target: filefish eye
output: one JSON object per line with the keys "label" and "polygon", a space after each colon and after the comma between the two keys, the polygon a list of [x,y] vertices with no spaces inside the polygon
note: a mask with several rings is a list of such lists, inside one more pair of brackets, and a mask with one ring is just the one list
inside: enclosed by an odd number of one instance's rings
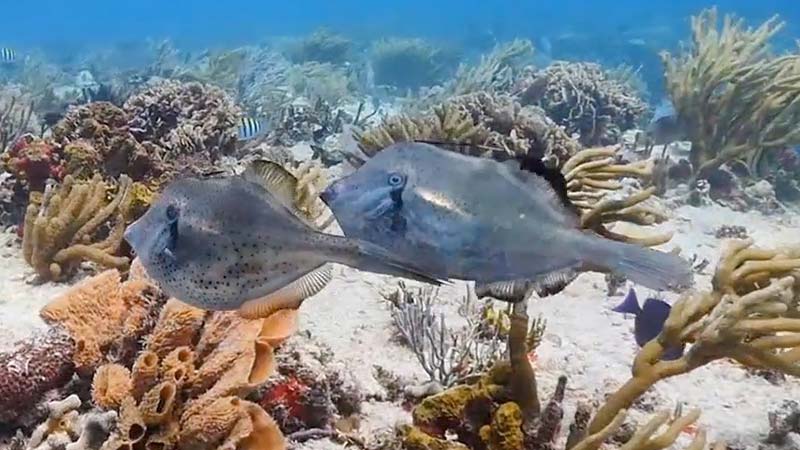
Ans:
{"label": "filefish eye", "polygon": [[178,208],[174,205],[168,205],[166,209],[166,215],[167,219],[171,222],[177,221],[178,217]]}
{"label": "filefish eye", "polygon": [[388,182],[389,185],[394,187],[402,185],[405,179],[403,175],[396,173],[394,173],[389,175]]}

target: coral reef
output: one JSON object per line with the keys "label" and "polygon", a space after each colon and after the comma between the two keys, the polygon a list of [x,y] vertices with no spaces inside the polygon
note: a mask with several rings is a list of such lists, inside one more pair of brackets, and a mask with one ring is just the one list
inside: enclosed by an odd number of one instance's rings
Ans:
{"label": "coral reef", "polygon": [[497,93],[510,91],[517,77],[523,61],[531,57],[533,53],[533,45],[529,40],[517,39],[510,42],[496,45],[490,53],[481,56],[479,63],[473,66],[461,65],[458,70],[453,80],[449,82],[444,91],[449,96],[455,96],[481,92],[488,92]]}
{"label": "coral reef", "polygon": [[51,141],[36,138],[31,135],[24,135],[18,139],[4,152],[0,158],[4,170],[12,174],[17,182],[24,182],[28,191],[43,191],[48,179],[61,180],[65,174],[66,170],[61,152]]}
{"label": "coral reef", "polygon": [[435,312],[432,308],[438,292],[432,288],[409,289],[401,281],[395,290],[385,295],[385,299],[392,305],[392,315],[395,326],[405,344],[409,346],[416,356],[422,367],[432,381],[446,387],[467,376],[482,372],[499,359],[505,347],[500,331],[496,327],[485,339],[486,324],[482,320],[482,313],[476,304],[478,300],[470,289],[463,298],[460,310],[467,324],[462,330],[450,329],[445,323],[444,316]]}
{"label": "coral reef", "polygon": [[[645,181],[652,180],[654,163],[649,160],[635,163],[619,164],[616,160],[619,148],[613,147],[586,149],[575,154],[562,168],[567,183],[568,195],[571,203],[577,207],[581,214],[581,228],[590,229],[607,238],[649,246],[659,245],[668,242],[672,237],[671,233],[651,235],[644,235],[630,226],[622,233],[609,229],[610,224],[623,223],[646,226],[664,222],[667,218],[666,212],[652,202],[655,186],[643,190],[634,188],[625,189],[624,178],[628,177]],[[617,195],[617,192],[626,192],[627,196]]]}
{"label": "coral reef", "polygon": [[45,333],[15,344],[13,350],[0,354],[0,423],[13,423],[23,415],[28,413],[45,392],[65,384],[73,375],[73,355],[74,343],[68,334],[63,330],[55,328]]}
{"label": "coral reef", "polygon": [[[799,250],[792,247],[776,250],[765,250],[752,247],[752,240],[728,241],[713,279],[713,292],[690,292],[682,296],[673,306],[661,333],[642,348],[634,360],[632,378],[608,397],[606,403],[597,411],[588,428],[589,433],[595,433],[607,427],[649,388],[662,379],[683,374],[721,358],[729,358],[745,366],[762,369],[771,369],[795,376],[800,375],[797,363],[800,343],[797,336],[798,316],[797,270],[800,266]],[[661,355],[665,348],[688,344],[692,345],[679,360],[661,361]]]}
{"label": "coral reef", "polygon": [[350,40],[325,28],[320,28],[310,35],[291,45],[286,54],[293,63],[305,63],[311,61],[322,63],[340,64],[346,62],[350,54],[353,43]]}
{"label": "coral reef", "polygon": [[23,135],[30,132],[38,132],[40,126],[38,118],[34,111],[34,99],[19,86],[7,85],[0,90],[0,148],[3,152],[13,143],[17,141]]}
{"label": "coral reef", "polygon": [[622,132],[637,126],[647,110],[647,105],[636,94],[633,88],[610,77],[598,64],[588,63],[557,62],[528,78],[520,81],[517,89],[520,100],[523,105],[535,104],[543,108],[556,123],[565,127],[569,133],[578,133],[580,141],[584,146],[610,145],[620,142]]}
{"label": "coral reef", "polygon": [[218,86],[230,94],[236,94],[241,88],[241,76],[247,61],[247,54],[244,50],[238,49],[237,50],[214,52],[206,55],[201,60],[189,67],[179,69],[172,77],[185,81],[202,83],[208,85]]}
{"label": "coral reef", "polygon": [[424,86],[431,86],[442,81],[448,73],[451,66],[452,58],[448,58],[447,52],[419,38],[385,38],[375,42],[370,50],[370,59],[374,73],[375,84],[391,86],[402,91],[415,90]]}
{"label": "coral reef", "polygon": [[344,70],[329,63],[308,62],[301,65],[296,65],[289,68],[286,75],[288,85],[296,96],[301,96],[311,101],[322,101],[334,107],[339,106],[352,97],[352,91],[349,78]]}
{"label": "coral reef", "polygon": [[108,178],[115,178],[125,174],[135,181],[146,181],[160,176],[164,168],[160,158],[159,149],[150,144],[141,144],[134,138],[129,125],[131,118],[127,112],[109,102],[95,102],[70,108],[64,118],[53,127],[52,133],[54,142],[59,146],[63,157],[66,173],[71,174],[80,179],[89,179],[96,173],[101,173]]}
{"label": "coral reef", "polygon": [[797,124],[800,117],[800,84],[796,81],[800,73],[799,55],[770,56],[769,41],[783,26],[775,17],[754,29],[745,27],[743,21],[726,15],[722,29],[717,28],[717,9],[708,9],[692,19],[692,44],[678,55],[663,54],[667,88],[679,118],[685,124],[688,138],[692,143],[690,159],[696,178],[704,178],[725,163],[737,159],[746,159],[751,169],[755,169],[764,153],[800,144],[800,128]]}
{"label": "coral reef", "polygon": [[[119,443],[116,448],[143,442],[147,448],[175,448],[195,450],[217,448],[261,448],[270,450],[284,447],[283,436],[275,423],[260,406],[244,400],[245,396],[266,381],[275,368],[273,345],[278,345],[295,330],[291,327],[285,327],[282,320],[247,320],[239,318],[235,312],[207,313],[172,299],[166,303],[154,328],[146,340],[144,348],[130,369],[111,363],[100,367],[95,374],[92,398],[110,400],[108,374],[116,374],[115,385],[122,388],[114,392],[113,401],[106,401],[107,406],[119,412],[120,423],[111,440]],[[296,314],[295,310],[282,314]]]}
{"label": "coral reef", "polygon": [[200,154],[213,161],[223,155],[229,154],[234,150],[235,140],[235,123],[242,113],[230,97],[219,88],[195,82],[181,82],[173,80],[160,80],[149,84],[147,88],[127,99],[123,107],[124,111],[130,115],[129,130],[139,142],[157,145],[165,151],[163,158],[173,160],[182,156]]}
{"label": "coral reef", "polygon": [[[128,265],[128,258],[115,255],[121,244],[131,198],[129,194],[131,179],[124,175],[120,177],[116,193],[110,201],[106,199],[109,188],[98,173],[88,182],[78,182],[69,174],[59,187],[49,186],[43,194],[33,193],[25,217],[23,240],[23,252],[25,259],[43,280],[61,280],[74,274],[81,262],[88,260],[107,267],[123,267]],[[108,225],[106,238],[99,238],[99,231],[113,218],[114,226]]]}
{"label": "coral reef", "polygon": [[59,449],[72,450],[99,450],[107,440],[110,432],[116,426],[117,416],[115,412],[92,412],[81,415],[78,411],[82,403],[78,395],[72,395],[62,400],[49,402],[47,406],[48,412],[48,418],[33,431],[26,448],[33,450],[55,450]]}
{"label": "coral reef", "polygon": [[48,303],[40,312],[40,316],[48,323],[65,328],[75,344],[72,359],[79,376],[89,376],[109,357],[122,362],[129,361],[138,350],[139,340],[153,328],[154,318],[164,300],[161,295],[147,280],[132,275],[137,270],[136,265],[132,265],[130,278],[126,281],[121,281],[121,274],[115,269],[110,269],[78,283],[67,292]]}
{"label": "coral reef", "polygon": [[312,338],[299,335],[286,341],[276,355],[277,372],[256,395],[257,401],[279,424],[283,432],[293,437],[297,434],[314,430],[321,432],[341,428],[340,424],[357,417],[360,412],[363,395],[360,391],[358,385],[343,365],[334,361],[330,350],[323,344]]}
{"label": "coral reef", "polygon": [[394,116],[387,119],[378,127],[366,131],[356,136],[361,150],[369,156],[394,142],[421,140],[450,144],[458,151],[480,156],[490,156],[502,159],[516,155],[528,155],[537,157],[558,168],[579,149],[579,144],[566,135],[563,129],[555,124],[537,107],[522,107],[510,97],[480,92],[455,98],[434,108],[429,112],[411,116]]}

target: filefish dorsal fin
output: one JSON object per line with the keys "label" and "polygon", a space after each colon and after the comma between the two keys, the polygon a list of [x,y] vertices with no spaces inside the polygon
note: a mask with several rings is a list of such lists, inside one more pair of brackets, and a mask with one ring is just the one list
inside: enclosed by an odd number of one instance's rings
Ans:
{"label": "filefish dorsal fin", "polygon": [[519,163],[515,160],[508,160],[500,163],[507,168],[508,175],[533,189],[533,195],[539,195],[543,197],[562,218],[563,222],[572,226],[577,226],[578,219],[573,212],[569,210],[562,199],[549,182],[543,177],[533,172],[526,171],[519,168]]}
{"label": "filefish dorsal fin", "polygon": [[332,280],[332,266],[326,263],[280,289],[264,297],[245,302],[239,309],[239,316],[248,319],[266,318],[280,309],[298,309],[304,300],[320,292]]}
{"label": "filefish dorsal fin", "polygon": [[275,162],[267,160],[257,160],[250,163],[245,170],[242,175],[245,180],[260,186],[271,194],[296,217],[306,224],[316,229],[319,227],[308,220],[295,204],[294,197],[298,182],[297,178],[281,165]]}

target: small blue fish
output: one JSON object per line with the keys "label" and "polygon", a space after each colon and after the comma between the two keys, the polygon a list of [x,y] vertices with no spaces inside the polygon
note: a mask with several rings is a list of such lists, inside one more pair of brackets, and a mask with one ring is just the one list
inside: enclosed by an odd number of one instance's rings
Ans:
{"label": "small blue fish", "polygon": [[653,145],[664,145],[679,141],[686,140],[687,136],[686,128],[679,118],[673,103],[668,99],[664,98],[654,110],[654,115],[644,132]]}
{"label": "small blue fish", "polygon": [[5,63],[12,63],[16,61],[16,52],[10,48],[4,47],[0,49],[0,62]]}
{"label": "small blue fish", "polygon": [[253,138],[257,136],[261,133],[264,128],[264,121],[260,119],[256,119],[249,117],[244,117],[240,120],[240,124],[238,128],[238,133],[237,135],[239,140],[248,140]]}
{"label": "small blue fish", "polygon": [[[670,314],[671,306],[662,300],[654,298],[648,298],[645,302],[643,307],[640,307],[638,299],[634,289],[631,288],[622,303],[614,308],[613,311],[627,314],[631,314],[635,315],[634,332],[635,339],[639,347],[643,347],[648,342],[657,337],[662,330],[665,322]],[[661,359],[665,361],[678,359],[683,355],[684,347],[682,344],[679,348],[666,348]]]}

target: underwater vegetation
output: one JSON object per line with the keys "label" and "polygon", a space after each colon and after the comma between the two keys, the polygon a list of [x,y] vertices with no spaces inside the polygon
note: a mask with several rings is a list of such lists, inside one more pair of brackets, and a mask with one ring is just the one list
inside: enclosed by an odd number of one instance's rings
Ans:
{"label": "underwater vegetation", "polygon": [[[38,311],[46,327],[0,351],[0,447],[16,450],[278,450],[320,439],[363,449],[453,450],[739,448],[710,440],[699,424],[700,410],[653,403],[650,397],[666,381],[710,365],[737,366],[773,385],[800,374],[800,250],[795,245],[755,246],[765,232],[749,222],[711,227],[702,246],[720,248],[719,257],[692,255],[694,273],[714,275],[710,285],[681,292],[670,301],[650,292],[643,307],[630,309],[637,346],[629,377],[611,385],[607,373],[575,374],[543,365],[550,350],[569,361],[569,348],[549,343],[576,331],[537,311],[536,297],[556,296],[566,309],[571,296],[628,291],[627,279],[608,272],[606,282],[555,276],[545,288],[526,279],[506,286],[467,286],[464,294],[398,282],[379,300],[382,316],[372,315],[369,306],[343,313],[379,323],[406,352],[391,363],[417,365],[413,380],[375,363],[374,379],[362,380],[313,328],[320,320],[297,309],[280,309],[253,321],[234,312],[207,311],[167,296],[147,274],[123,238],[125,228],[143,215],[169,182],[188,174],[204,178],[238,174],[255,160],[278,165],[291,181],[274,188],[302,219],[322,231],[334,222],[319,194],[353,167],[398,142],[423,141],[451,151],[503,161],[517,159],[522,169],[543,176],[584,232],[643,247],[695,246],[666,229],[679,222],[671,210],[684,205],[725,207],[758,215],[770,214],[783,225],[800,199],[800,62],[797,49],[776,44],[784,24],[776,16],[755,27],[711,8],[692,18],[689,43],[661,54],[668,109],[655,104],[654,79],[641,77],[652,68],[561,58],[544,40],[517,39],[487,43],[485,55],[463,56],[447,42],[414,37],[361,39],[321,27],[308,36],[189,53],[164,40],[142,44],[152,57],[143,67],[113,68],[101,52],[62,63],[34,53],[1,71],[0,106],[0,219],[19,254],[38,284],[76,282]],[[764,444],[793,446],[800,431],[800,407],[791,399],[782,405],[764,405]],[[658,329],[635,330],[649,303],[660,307]],[[341,298],[363,295],[342,272],[331,272]],[[676,133],[649,141],[664,115]],[[355,358],[369,367],[387,349],[375,349]],[[259,124],[258,132],[237,137],[242,118]],[[587,375],[603,386],[591,393],[577,387]],[[390,428],[388,443],[378,441],[376,427]],[[358,327],[343,345],[365,338]]]}
{"label": "underwater vegetation", "polygon": [[[641,348],[633,363],[632,377],[616,391],[612,393],[592,416],[589,405],[579,405],[564,448],[597,449],[623,425],[629,408],[653,385],[664,379],[683,374],[721,358],[729,358],[745,366],[775,370],[790,375],[797,373],[798,343],[792,332],[797,323],[798,294],[795,290],[796,270],[800,265],[793,248],[770,250],[754,248],[752,240],[729,241],[716,270],[712,291],[686,293],[674,304],[660,334]],[[509,359],[500,361],[479,378],[425,398],[412,412],[414,424],[404,430],[404,444],[413,449],[460,448],[514,449],[533,448],[554,448],[564,413],[562,405],[567,377],[563,376],[549,402],[542,409],[536,387],[535,374],[527,360],[529,324],[524,303],[516,303],[512,314],[509,335]],[[694,410],[685,415],[672,416],[669,412],[659,413],[646,425],[628,437],[621,448],[629,449],[668,448],[685,427],[697,420],[701,412]],[[682,356],[670,360],[662,359],[666,349],[689,346]],[[705,448],[705,433],[699,432],[689,448]],[[670,428],[664,435],[654,436],[658,429],[666,423]],[[453,434],[459,444],[443,437]],[[726,448],[720,443],[715,448]]]}
{"label": "underwater vegetation", "polygon": [[756,173],[758,164],[765,153],[797,145],[800,141],[800,130],[797,125],[800,112],[799,55],[791,53],[779,56],[770,52],[769,41],[784,25],[775,17],[756,28],[746,28],[741,20],[729,15],[724,17],[722,27],[717,27],[718,15],[716,9],[710,9],[692,18],[692,42],[676,55],[663,53],[667,89],[680,119],[692,144],[690,159],[696,178],[706,177],[725,163],[740,159],[744,160],[752,173]]}
{"label": "underwater vegetation", "polygon": [[598,64],[588,63],[556,62],[518,82],[520,100],[523,105],[535,104],[543,108],[555,122],[566,127],[570,134],[577,133],[582,144],[589,146],[595,146],[619,143],[622,131],[636,127],[648,109],[646,103],[637,96],[633,86],[623,83],[612,77]]}
{"label": "underwater vegetation", "polygon": [[409,90],[413,91],[425,86],[432,86],[441,82],[453,71],[455,59],[446,50],[419,38],[385,38],[373,43],[370,52],[370,59],[374,73],[375,84],[394,87],[402,92]]}

